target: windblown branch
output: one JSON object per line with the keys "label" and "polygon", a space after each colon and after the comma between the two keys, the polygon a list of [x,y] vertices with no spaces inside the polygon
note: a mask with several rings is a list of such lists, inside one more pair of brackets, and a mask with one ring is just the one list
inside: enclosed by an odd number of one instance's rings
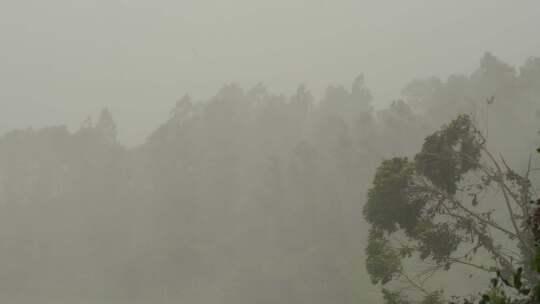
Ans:
{"label": "windblown branch", "polygon": [[510,203],[509,196],[507,192],[506,186],[503,180],[503,174],[502,170],[500,166],[491,153],[484,147],[482,149],[490,159],[497,170],[499,176],[496,180],[500,187],[502,191],[504,199],[510,218],[513,227],[520,242],[523,247],[527,249],[528,253],[532,256],[535,252],[528,242],[525,241],[525,237],[523,236],[522,231],[518,226],[515,218],[515,214]]}

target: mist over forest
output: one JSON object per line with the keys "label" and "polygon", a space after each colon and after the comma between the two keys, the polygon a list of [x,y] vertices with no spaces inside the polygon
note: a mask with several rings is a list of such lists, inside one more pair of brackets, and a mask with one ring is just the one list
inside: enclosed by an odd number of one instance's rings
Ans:
{"label": "mist over forest", "polygon": [[0,0],[0,304],[428,304],[540,304],[540,27],[540,0],[375,1],[371,0],[200,0],[196,1],[152,0]]}
{"label": "mist over forest", "polygon": [[[119,141],[113,113],[106,109],[81,122],[80,128],[72,131],[62,125],[7,131],[0,139],[0,299],[13,303],[383,303],[379,286],[373,285],[366,270],[366,248],[369,226],[363,216],[368,192],[380,161],[399,156],[413,157],[422,147],[425,138],[463,113],[468,115],[486,139],[488,148],[503,156],[508,166],[521,173],[527,169],[530,156],[540,144],[540,58],[530,58],[516,68],[489,53],[484,53],[472,74],[412,80],[402,89],[401,98],[375,110],[371,91],[362,74],[347,84],[328,86],[321,98],[315,98],[308,87],[301,85],[291,96],[270,91],[262,83],[246,88],[233,84],[225,85],[209,99],[199,102],[186,95],[178,100],[168,116],[140,145],[128,147]],[[457,294],[475,293],[489,281],[490,275],[453,267],[433,280],[431,286]],[[490,193],[478,197],[482,204],[497,204],[497,194]],[[533,197],[537,195],[536,178],[531,175]],[[509,218],[500,217],[507,227]],[[539,161],[533,154],[532,163]]]}

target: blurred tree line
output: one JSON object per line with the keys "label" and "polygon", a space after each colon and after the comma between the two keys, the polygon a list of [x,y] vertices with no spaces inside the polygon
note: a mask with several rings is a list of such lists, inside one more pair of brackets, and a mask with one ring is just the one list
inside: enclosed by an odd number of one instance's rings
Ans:
{"label": "blurred tree line", "polygon": [[[169,119],[150,134],[142,145],[127,149],[116,140],[116,126],[111,113],[104,109],[95,122],[88,118],[77,131],[71,132],[62,126],[11,131],[0,137],[0,294],[10,296],[51,294],[134,299],[152,298],[162,302],[173,301],[237,303],[350,303],[379,301],[379,290],[371,286],[364,265],[364,247],[369,236],[369,227],[361,217],[367,192],[380,160],[397,156],[413,156],[428,135],[460,113],[468,113],[488,139],[489,148],[503,153],[511,167],[521,169],[527,167],[527,153],[539,145],[540,111],[540,58],[529,59],[517,70],[486,52],[472,76],[456,75],[443,80],[435,78],[413,80],[402,92],[403,97],[382,108],[374,108],[372,95],[361,76],[355,79],[350,87],[330,86],[319,101],[303,85],[291,96],[272,94],[261,84],[245,90],[235,85],[226,85],[209,101],[194,101],[186,94],[172,108]],[[456,282],[458,290],[469,291],[473,283]],[[486,103],[487,96],[496,96],[491,104]]]}

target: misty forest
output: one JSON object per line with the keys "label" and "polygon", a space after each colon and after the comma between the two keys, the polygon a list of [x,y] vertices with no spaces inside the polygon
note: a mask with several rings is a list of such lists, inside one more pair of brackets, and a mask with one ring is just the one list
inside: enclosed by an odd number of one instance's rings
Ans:
{"label": "misty forest", "polygon": [[321,98],[315,98],[307,86],[300,85],[291,96],[271,92],[261,83],[247,89],[235,84],[225,85],[208,100],[199,101],[187,94],[178,100],[168,116],[141,144],[129,147],[118,140],[114,113],[106,109],[82,121],[80,127],[72,130],[62,125],[6,131],[0,139],[0,296],[15,303],[204,303],[538,303],[540,260],[535,241],[540,231],[540,216],[536,217],[540,135],[540,58],[531,58],[515,68],[490,53],[483,54],[472,74],[411,80],[403,89],[400,98],[383,107],[374,107],[367,77],[359,76],[348,84],[328,86]]}
{"label": "misty forest", "polygon": [[538,304],[540,299],[540,0],[471,0],[441,1],[309,0],[0,0],[0,304]]}

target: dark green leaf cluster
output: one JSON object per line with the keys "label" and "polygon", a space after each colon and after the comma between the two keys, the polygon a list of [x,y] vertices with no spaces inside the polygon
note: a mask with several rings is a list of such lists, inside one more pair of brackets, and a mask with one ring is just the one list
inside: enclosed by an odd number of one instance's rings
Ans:
{"label": "dark green leaf cluster", "polygon": [[395,275],[401,270],[401,262],[399,254],[390,247],[389,241],[384,238],[384,234],[381,230],[371,229],[369,236],[369,242],[366,250],[368,257],[367,256],[366,266],[368,271],[371,275],[372,284],[376,284],[380,283],[385,284],[392,280]]}
{"label": "dark green leaf cluster", "polygon": [[440,304],[445,303],[442,292],[438,291],[424,295],[422,299],[418,302],[419,301],[411,301],[406,295],[401,292],[392,291],[387,289],[382,289],[383,298],[384,304],[409,304],[413,303],[428,304]]}
{"label": "dark green leaf cluster", "polygon": [[421,151],[415,157],[415,163],[417,172],[426,177],[436,186],[453,195],[456,191],[458,182],[462,179],[464,174],[473,169],[477,168],[481,153],[480,152],[482,143],[475,130],[470,116],[461,114],[446,127],[434,133],[426,138]]}
{"label": "dark green leaf cluster", "polygon": [[455,251],[462,240],[456,232],[446,223],[442,223],[433,225],[420,233],[418,238],[421,240],[419,249],[420,253],[420,258],[423,259],[430,257],[435,261],[439,263],[443,263],[451,253]]}
{"label": "dark green leaf cluster", "polygon": [[444,300],[443,293],[439,291],[436,291],[425,296],[423,300],[419,303],[424,304],[440,304],[444,303]]}
{"label": "dark green leaf cluster", "polygon": [[413,233],[419,219],[420,213],[426,201],[412,198],[408,193],[413,182],[414,173],[414,164],[406,158],[395,158],[383,161],[378,169],[373,182],[373,187],[369,190],[367,203],[364,207],[364,216],[374,227],[382,229],[389,232],[394,232],[400,228],[404,229],[409,233]]}
{"label": "dark green leaf cluster", "polygon": [[409,304],[411,303],[407,298],[406,296],[399,292],[392,291],[387,289],[382,289],[383,300],[385,304]]}

